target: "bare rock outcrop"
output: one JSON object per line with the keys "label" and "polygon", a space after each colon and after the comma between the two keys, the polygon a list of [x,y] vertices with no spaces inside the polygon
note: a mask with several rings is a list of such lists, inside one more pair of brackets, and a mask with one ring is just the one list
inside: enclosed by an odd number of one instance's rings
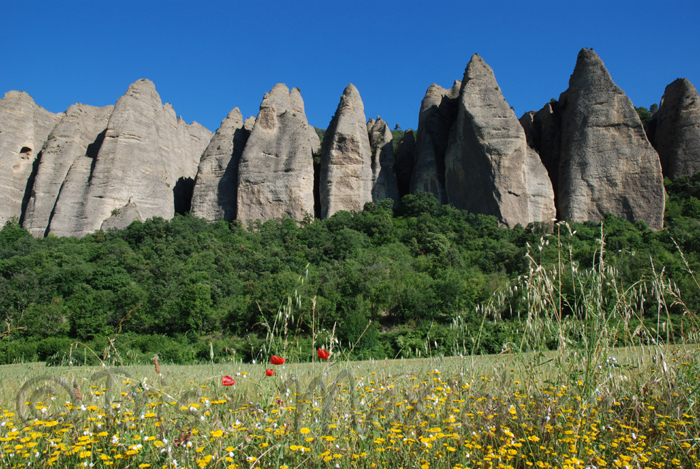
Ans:
{"label": "bare rock outcrop", "polygon": [[80,104],[75,104],[68,108],[61,120],[51,132],[38,160],[38,168],[27,207],[23,219],[23,227],[36,237],[45,237],[62,187],[71,166],[77,158],[87,156],[95,158],[100,147],[114,106],[96,107]]}
{"label": "bare rock outcrop", "polygon": [[88,156],[79,156],[73,162],[62,185],[49,226],[49,233],[58,236],[84,236],[89,232],[76,232],[76,221],[87,219],[85,203],[88,197],[90,177],[96,158]]}
{"label": "bare rock outcrop", "polygon": [[399,193],[400,198],[410,193],[410,184],[416,157],[416,142],[413,130],[410,129],[405,131],[397,146],[395,169]]}
{"label": "bare rock outcrop", "polygon": [[659,109],[655,117],[655,133],[654,144],[659,154],[664,175],[671,179],[683,176],[691,176],[700,170],[700,97],[697,90],[690,81],[685,78],[679,78],[667,86],[664,92]]}
{"label": "bare rock outcrop", "polygon": [[16,91],[8,91],[0,102],[0,230],[11,217],[21,218],[23,205],[27,203],[32,183],[32,178],[35,160],[49,134],[64,114],[54,114],[35,104],[34,100],[26,92]]}
{"label": "bare rock outcrop", "polygon": [[279,218],[286,215],[298,220],[304,219],[307,214],[314,215],[314,203],[313,186],[314,182],[313,161],[313,152],[319,145],[319,140],[313,128],[308,124],[300,91],[294,87],[290,92],[286,85],[280,83],[264,96],[257,119],[245,146],[239,165],[237,205],[237,218],[245,223],[250,220],[267,220]]}
{"label": "bare rock outcrop", "polygon": [[[69,198],[68,194],[77,194],[82,191],[77,187],[70,187],[66,196],[60,195],[56,207],[56,211],[49,227],[49,233],[81,237],[100,229],[105,221],[116,214],[122,214],[119,225],[126,223],[126,216],[137,212],[128,208],[128,204],[135,204],[142,219],[155,217],[172,218],[177,200],[192,197],[178,192],[191,190],[201,155],[213,134],[198,123],[188,124],[176,116],[171,104],[163,105],[152,81],[142,79],[132,84],[124,96],[118,100],[109,120],[104,140],[96,157],[91,164],[87,179],[88,187],[81,204]],[[85,160],[75,162],[69,174],[72,183],[79,182],[87,165]],[[71,176],[74,166],[76,174]]]}
{"label": "bare rock outcrop", "polygon": [[434,84],[429,87],[422,101],[419,116],[419,122],[416,140],[416,155],[410,185],[410,192],[414,194],[420,191],[432,193],[442,204],[447,203],[447,194],[445,190],[445,153],[448,146],[449,132],[457,117],[458,107],[458,99],[462,82],[456,80],[451,89],[446,89]]}
{"label": "bare rock outcrop", "polygon": [[372,167],[373,179],[372,198],[374,202],[386,199],[393,199],[396,205],[399,201],[398,185],[395,170],[395,157],[393,147],[393,135],[390,130],[388,124],[379,117],[378,116],[376,121],[370,119],[367,124],[369,140],[372,151]]}
{"label": "bare rock outcrop", "polygon": [[321,162],[319,192],[322,218],[328,218],[339,210],[354,211],[361,211],[366,203],[372,201],[373,178],[372,165],[372,151],[368,135],[363,102],[355,85],[349,84],[344,91],[335,114],[326,130],[321,151]]}
{"label": "bare rock outcrop", "polygon": [[243,117],[236,106],[222,122],[203,154],[199,164],[192,200],[192,215],[212,221],[222,218],[226,220],[233,220],[236,216],[236,210],[238,179],[238,168],[243,151],[251,130],[245,128]]}
{"label": "bare rock outcrop", "polygon": [[526,226],[531,222],[550,222],[555,215],[553,191],[547,173],[538,156],[527,144],[525,133],[516,116],[503,97],[492,70],[476,53],[467,66],[460,93],[457,119],[451,131],[445,159],[445,186],[449,203],[457,207],[475,213],[494,215],[506,226],[512,227],[518,224]]}
{"label": "bare rock outcrop", "polygon": [[552,101],[545,105],[542,109],[537,112],[531,111],[525,114],[520,118],[520,122],[526,134],[528,145],[538,153],[541,160],[547,170],[555,195],[555,204],[557,200],[560,158],[561,132],[561,107],[558,101]]}
{"label": "bare rock outcrop", "polygon": [[562,94],[559,101],[562,107],[561,142],[558,201],[559,216],[576,222],[591,221],[598,222],[608,213],[636,222],[643,220],[653,229],[662,229],[665,198],[661,166],[658,155],[647,139],[641,122],[630,100],[614,82],[599,56],[592,50],[583,48],[578,55],[576,66],[570,80],[568,90]]}

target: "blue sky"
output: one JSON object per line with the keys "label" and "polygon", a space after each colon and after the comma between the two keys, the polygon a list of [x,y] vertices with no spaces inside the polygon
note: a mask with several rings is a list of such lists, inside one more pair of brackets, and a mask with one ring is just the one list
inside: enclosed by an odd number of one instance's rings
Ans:
{"label": "blue sky", "polygon": [[579,49],[590,46],[601,56],[615,81],[639,107],[659,101],[667,84],[681,76],[700,86],[700,1],[495,1],[481,2],[301,1],[197,2],[108,0],[47,2],[29,0],[3,3],[4,26],[0,31],[0,92],[16,89],[27,91],[40,106],[57,113],[76,102],[99,106],[114,104],[132,82],[144,77],[153,80],[164,102],[172,102],[176,112],[189,122],[196,120],[213,131],[233,107],[239,106],[244,116],[257,115],[263,95],[279,82],[301,89],[310,125],[326,128],[348,83],[356,84],[363,98],[367,118],[379,115],[393,127],[416,128],[421,98],[432,82],[447,87],[462,76],[472,53],[479,53],[495,72],[499,85],[518,116],[542,105],[566,89]]}

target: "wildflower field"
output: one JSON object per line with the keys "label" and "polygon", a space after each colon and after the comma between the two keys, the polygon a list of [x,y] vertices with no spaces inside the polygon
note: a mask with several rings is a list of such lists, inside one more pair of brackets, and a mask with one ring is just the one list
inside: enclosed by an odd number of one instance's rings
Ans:
{"label": "wildflower field", "polygon": [[[459,314],[453,320],[453,358],[431,353],[431,341],[426,337],[424,349],[429,358],[354,362],[355,343],[344,347],[332,331],[319,331],[316,326],[316,299],[287,298],[276,315],[263,321],[268,336],[251,364],[216,355],[210,345],[210,363],[190,366],[162,364],[124,366],[118,347],[118,330],[100,356],[79,342],[71,346],[69,358],[57,367],[36,363],[0,366],[0,466],[219,468],[443,468],[700,468],[700,426],[697,419],[697,402],[700,385],[700,321],[685,305],[675,284],[661,271],[627,286],[615,267],[605,263],[603,231],[592,269],[580,269],[560,243],[557,264],[544,268],[528,250],[529,270],[476,309],[483,328],[469,328]],[[503,344],[500,355],[477,355],[484,325],[509,316],[514,339]],[[300,347],[289,326],[303,314],[311,315],[310,336],[314,354]],[[97,367],[85,366],[87,350],[102,364]],[[700,284],[686,261],[687,270],[699,290]],[[74,358],[83,352],[83,366]],[[543,238],[537,249],[541,252],[547,241]]]}
{"label": "wildflower field", "polygon": [[[0,460],[3,467],[51,466],[58,467],[204,467],[233,468],[362,467],[447,468],[700,467],[696,397],[699,384],[697,346],[620,349],[589,377],[577,376],[582,360],[575,352],[565,357],[556,353],[465,358],[355,362],[332,362],[276,366],[274,376],[266,376],[266,365],[163,366],[114,368],[63,367],[50,374],[37,363],[1,367],[3,413],[0,424]],[[236,384],[222,386],[223,375],[230,375]]]}

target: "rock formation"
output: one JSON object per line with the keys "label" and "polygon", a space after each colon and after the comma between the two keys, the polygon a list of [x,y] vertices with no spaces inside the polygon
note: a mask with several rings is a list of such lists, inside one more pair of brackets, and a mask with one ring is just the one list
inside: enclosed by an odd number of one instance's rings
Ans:
{"label": "rock formation", "polygon": [[240,161],[238,179],[237,210],[237,218],[245,223],[250,220],[267,220],[279,218],[285,214],[297,220],[303,220],[308,213],[313,217],[314,211],[313,183],[314,185],[313,152],[319,145],[319,140],[313,128],[308,125],[302,98],[298,89],[294,88],[290,91],[285,85],[280,83],[264,96],[258,117],[248,139]]}
{"label": "rock formation", "polygon": [[368,135],[372,152],[372,167],[373,179],[372,198],[374,202],[386,199],[393,199],[396,206],[399,201],[399,196],[397,180],[395,169],[395,157],[393,147],[393,135],[390,130],[388,125],[378,116],[376,121],[370,119],[367,124]]}
{"label": "rock formation", "polygon": [[33,100],[27,93],[19,91],[8,91],[0,101],[0,230],[11,217],[20,218],[27,201],[32,182],[31,176],[34,168],[34,163],[44,144],[49,134],[61,118],[63,114],[54,114],[35,104]]}
{"label": "rock formation", "polygon": [[422,101],[419,116],[419,122],[416,143],[416,157],[410,184],[410,192],[414,194],[419,191],[430,192],[442,203],[447,203],[447,195],[445,191],[445,153],[447,149],[450,130],[457,116],[458,101],[461,85],[461,81],[455,81],[451,89],[447,90],[436,84],[431,85]]}
{"label": "rock formation", "polygon": [[410,193],[411,176],[413,171],[416,157],[416,143],[413,130],[410,129],[405,131],[403,136],[400,140],[397,147],[395,169],[399,194],[400,198]]}
{"label": "rock formation", "polygon": [[555,203],[557,200],[560,157],[561,131],[561,110],[558,101],[552,101],[544,106],[540,111],[536,112],[531,111],[520,118],[520,122],[526,134],[528,145],[537,151],[542,162],[547,170],[555,195]]}
{"label": "rock formation", "polygon": [[524,131],[514,113],[505,100],[496,81],[492,69],[475,53],[467,66],[459,97],[457,118],[450,133],[449,142],[445,157],[445,186],[449,203],[456,207],[476,213],[495,215],[500,222],[510,227],[517,225],[527,226],[531,222],[550,222],[555,215],[553,190],[545,169],[536,153],[528,147]]}
{"label": "rock formation", "polygon": [[74,232],[78,220],[86,219],[85,202],[88,196],[90,177],[96,158],[88,156],[79,156],[73,162],[62,185],[49,226],[49,233],[58,236],[82,236],[89,233],[85,232]]}
{"label": "rock formation", "polygon": [[96,107],[79,104],[71,105],[49,136],[38,162],[38,168],[25,214],[23,218],[23,227],[36,237],[45,237],[60,192],[69,169],[76,159],[85,156],[95,158],[103,140],[108,121],[115,106]]}
{"label": "rock formation", "polygon": [[[236,106],[222,122],[203,154],[199,164],[192,200],[192,215],[212,221],[222,218],[228,221],[236,218],[236,210],[239,162],[251,129],[246,127],[239,109]],[[249,121],[245,121],[250,124],[255,124]]]}
{"label": "rock formation", "polygon": [[659,154],[664,175],[672,179],[682,176],[691,176],[700,170],[700,97],[695,87],[686,79],[679,78],[667,86],[664,92],[659,109],[655,117],[656,128],[653,142]]}
{"label": "rock formation", "polygon": [[372,201],[373,176],[372,169],[372,150],[369,141],[363,103],[355,85],[349,84],[344,91],[335,114],[326,130],[321,151],[321,162],[319,192],[322,218],[328,218],[339,210],[354,211],[361,211],[366,203]]}
{"label": "rock formation", "polygon": [[651,229],[662,229],[665,198],[661,166],[658,155],[648,141],[640,120],[630,100],[614,82],[602,61],[594,51],[584,48],[579,53],[575,69],[570,79],[568,90],[562,94],[559,101],[562,106],[561,149],[559,177],[558,206],[560,216],[576,222],[590,221],[599,222],[607,212],[634,222],[644,220]]}
{"label": "rock formation", "polygon": [[[188,200],[191,195],[177,193],[180,188],[191,189],[202,152],[211,139],[212,133],[197,123],[189,125],[176,116],[171,104],[163,105],[153,83],[143,79],[132,84],[125,95],[118,100],[109,120],[104,140],[95,159],[91,164],[90,171],[85,180],[86,161],[80,159],[73,164],[65,182],[73,184],[88,183],[87,190],[69,185],[66,196],[61,191],[49,229],[49,233],[82,237],[99,229],[129,223],[125,217],[138,214],[144,219],[155,217],[172,218],[175,212],[175,201],[180,198]],[[81,205],[67,195],[84,193]]]}

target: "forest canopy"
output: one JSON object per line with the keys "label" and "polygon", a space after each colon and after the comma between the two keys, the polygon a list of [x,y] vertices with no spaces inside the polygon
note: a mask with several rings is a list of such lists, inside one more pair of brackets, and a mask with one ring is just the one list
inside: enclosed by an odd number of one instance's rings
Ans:
{"label": "forest canopy", "polygon": [[[0,341],[0,364],[23,360],[46,360],[53,365],[72,358],[70,345],[80,341],[101,353],[109,347],[109,339],[119,335],[120,359],[133,362],[146,361],[156,354],[164,361],[184,363],[234,358],[249,361],[260,355],[274,319],[282,309],[294,317],[286,330],[301,359],[310,358],[312,326],[317,343],[335,336],[339,348],[354,349],[354,358],[411,357],[455,353],[456,317],[469,330],[479,330],[481,338],[474,353],[497,353],[519,333],[507,323],[484,318],[476,308],[529,270],[528,252],[542,266],[555,266],[563,257],[579,269],[590,269],[598,262],[601,246],[601,223],[525,227],[501,228],[494,217],[477,215],[439,204],[431,194],[406,195],[396,210],[392,201],[367,204],[361,213],[339,212],[326,220],[308,218],[300,223],[288,218],[243,226],[240,222],[208,222],[187,214],[168,221],[158,218],[135,222],[121,231],[97,232],[81,239],[54,237],[35,239],[13,219],[0,232],[0,309],[7,332]],[[700,172],[693,177],[666,181],[667,199],[664,231],[653,232],[642,222],[634,224],[608,215],[602,224],[606,262],[616,267],[622,285],[644,280],[661,271],[678,286],[683,301],[692,312],[698,309],[700,289],[690,271],[700,267]],[[515,301],[509,315],[524,313]],[[95,361],[81,352],[80,363]],[[679,322],[683,310],[671,308]]]}

